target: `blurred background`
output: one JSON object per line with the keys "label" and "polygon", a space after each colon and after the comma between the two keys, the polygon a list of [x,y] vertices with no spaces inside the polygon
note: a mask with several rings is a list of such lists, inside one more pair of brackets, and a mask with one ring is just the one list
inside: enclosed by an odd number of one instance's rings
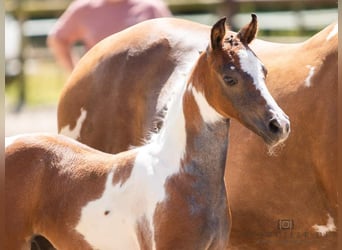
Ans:
{"label": "blurred background", "polygon": [[[56,112],[57,103],[60,92],[69,74],[63,70],[52,55],[51,51],[47,48],[46,41],[47,34],[58,18],[70,4],[72,0],[5,0],[5,132],[6,136],[22,133],[35,132],[51,132],[56,133],[57,129]],[[258,38],[271,41],[291,43],[305,40],[338,18],[337,1],[332,0],[209,0],[164,0],[174,16],[187,19],[212,26],[219,16],[227,16],[232,29],[236,31],[241,28],[240,24],[244,24],[250,21],[250,12],[257,13],[260,27]],[[75,51],[82,51],[82,46],[75,46]]]}

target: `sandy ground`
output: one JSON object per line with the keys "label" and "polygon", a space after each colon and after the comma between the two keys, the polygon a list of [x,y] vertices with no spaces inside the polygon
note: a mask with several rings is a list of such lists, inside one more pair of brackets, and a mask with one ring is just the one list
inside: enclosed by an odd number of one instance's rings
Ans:
{"label": "sandy ground", "polygon": [[5,120],[5,136],[10,136],[23,133],[31,133],[40,132],[57,133],[57,116],[56,114],[57,110],[57,106],[48,106],[30,107],[24,106],[20,112],[16,113],[10,110],[11,109],[6,109]]}

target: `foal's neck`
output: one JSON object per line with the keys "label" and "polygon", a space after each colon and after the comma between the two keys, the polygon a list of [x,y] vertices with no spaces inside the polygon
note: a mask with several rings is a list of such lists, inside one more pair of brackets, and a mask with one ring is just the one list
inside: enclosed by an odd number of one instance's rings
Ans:
{"label": "foal's neck", "polygon": [[204,96],[204,93],[198,92],[194,86],[190,83],[188,90],[184,96],[184,103],[183,107],[185,119],[187,139],[186,146],[186,152],[183,161],[183,170],[188,173],[202,178],[206,178],[212,182],[211,184],[215,186],[223,181],[226,162],[226,158],[228,145],[229,120],[223,118],[209,105]]}
{"label": "foal's neck", "polygon": [[[200,178],[206,179],[209,184],[217,185],[223,183],[228,143],[229,120],[225,119],[216,112],[208,103],[203,92],[196,90],[202,83],[196,82],[189,82],[187,85],[180,86],[179,90],[174,92],[173,99],[170,103],[161,131],[155,136],[154,141],[156,152],[161,162],[171,167],[176,167],[180,171],[194,176]],[[191,80],[198,81],[201,79],[192,77]]]}

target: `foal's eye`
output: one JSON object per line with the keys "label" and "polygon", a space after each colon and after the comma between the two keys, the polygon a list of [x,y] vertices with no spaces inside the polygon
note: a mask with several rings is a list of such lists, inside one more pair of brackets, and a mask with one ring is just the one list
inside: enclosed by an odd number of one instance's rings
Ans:
{"label": "foal's eye", "polygon": [[230,86],[232,86],[236,84],[237,82],[237,80],[232,77],[228,76],[224,76],[223,79],[226,84]]}

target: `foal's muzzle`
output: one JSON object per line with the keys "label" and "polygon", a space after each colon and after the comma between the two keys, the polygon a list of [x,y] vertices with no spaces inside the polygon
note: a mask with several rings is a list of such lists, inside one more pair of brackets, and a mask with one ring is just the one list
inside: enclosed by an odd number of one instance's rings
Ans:
{"label": "foal's muzzle", "polygon": [[281,117],[273,116],[275,117],[271,118],[268,124],[269,133],[271,138],[271,144],[275,144],[273,145],[280,143],[284,141],[288,138],[290,131],[290,123],[288,117],[285,115]]}

